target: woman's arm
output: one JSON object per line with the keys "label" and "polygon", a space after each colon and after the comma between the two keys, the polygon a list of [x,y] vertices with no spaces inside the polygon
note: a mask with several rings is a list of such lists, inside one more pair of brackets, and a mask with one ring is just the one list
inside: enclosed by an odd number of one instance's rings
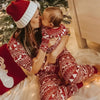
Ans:
{"label": "woman's arm", "polygon": [[37,73],[38,73],[42,66],[46,55],[46,51],[45,53],[42,49],[39,49],[39,51],[37,57],[33,58],[32,73],[36,74]]}
{"label": "woman's arm", "polygon": [[53,49],[53,52],[47,56],[47,59],[48,63],[55,63],[56,62],[56,58],[64,49],[68,41],[69,35],[64,35],[66,36],[63,36],[60,43],[54,51]]}

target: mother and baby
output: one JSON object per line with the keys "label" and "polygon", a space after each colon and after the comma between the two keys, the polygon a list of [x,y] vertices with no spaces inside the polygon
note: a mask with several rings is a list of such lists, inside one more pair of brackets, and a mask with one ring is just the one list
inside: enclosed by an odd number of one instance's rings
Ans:
{"label": "mother and baby", "polygon": [[[67,44],[70,33],[69,29],[64,26],[61,22],[63,18],[63,15],[61,10],[57,7],[49,7],[44,10],[42,15],[40,16],[39,6],[38,2],[23,0],[15,0],[10,3],[7,8],[7,12],[13,19],[16,24],[17,28],[7,45],[4,45],[12,59],[14,63],[18,65],[17,67],[20,67],[25,70],[31,75],[34,74],[39,77],[40,87],[40,99],[43,100],[65,100],[73,95],[83,86],[82,82],[93,76],[95,74],[99,72],[99,68],[100,66],[94,65],[95,66],[87,65],[78,65],[75,60],[73,56],[71,54],[66,48],[66,44]],[[10,68],[11,70],[13,66],[14,68],[14,64],[10,63]],[[25,78],[25,74],[24,76],[23,80]]]}

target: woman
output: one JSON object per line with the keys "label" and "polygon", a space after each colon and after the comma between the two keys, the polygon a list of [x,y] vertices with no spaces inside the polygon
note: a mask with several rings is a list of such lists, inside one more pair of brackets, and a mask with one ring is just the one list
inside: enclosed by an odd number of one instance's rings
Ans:
{"label": "woman", "polygon": [[[19,75],[20,76],[15,78],[17,79],[15,80],[14,81],[16,84],[13,86],[13,90],[12,88],[8,88],[10,89],[9,92],[6,88],[6,90],[2,96],[0,96],[0,100],[6,99],[13,100],[17,99],[20,100],[33,100],[33,97],[35,100],[39,100],[39,96],[37,96],[38,92],[39,92],[37,84],[33,84],[34,80],[36,82],[37,80],[35,76],[33,75],[32,77],[24,78],[27,76],[22,72],[21,68],[20,70],[16,70],[16,68],[17,66],[17,69],[21,67],[23,70],[24,68],[25,73],[29,72],[31,72],[27,74],[31,74],[32,64],[32,58],[35,57],[38,51],[39,46],[41,41],[41,32],[39,32],[40,22],[39,7],[37,3],[37,2],[22,0],[15,0],[17,1],[12,1],[8,7],[7,8],[7,13],[12,17],[15,22],[17,26],[17,30],[15,31],[7,45],[3,45],[0,49],[0,50],[2,49],[3,54],[8,58],[5,63],[10,63],[9,66],[9,68],[12,70],[8,70],[8,75],[10,72],[13,77],[14,75],[14,77]],[[19,77],[20,79],[20,84],[19,81],[17,83],[16,82],[16,80],[19,80]],[[12,79],[13,78],[9,77],[10,81],[12,81]],[[33,91],[37,90],[37,92],[36,93]],[[5,54],[9,54],[9,58],[7,55]],[[0,92],[1,92],[4,90],[2,89]],[[13,81],[12,84],[9,85],[13,85]],[[12,61],[13,63],[10,62]],[[3,80],[2,82],[4,83]],[[17,85],[16,87],[14,86]],[[26,96],[24,95],[27,94]],[[6,52],[5,50],[6,48]],[[0,54],[2,54],[1,52]],[[1,63],[1,59],[0,61]],[[4,65],[3,63],[2,65]],[[27,92],[28,90],[28,94]],[[16,64],[16,67],[15,66]]]}
{"label": "woman", "polygon": [[[40,33],[38,28],[40,27],[40,19],[39,10],[37,6],[34,2],[30,1],[31,2],[27,1],[25,1],[21,0],[23,1],[18,1],[14,2],[14,0],[7,8],[7,13],[11,15],[14,20],[16,24],[18,29],[16,31],[11,38],[8,44],[8,48],[11,55],[14,59],[17,64],[22,67],[28,70],[29,71],[31,71],[32,67],[32,58],[36,56],[41,40],[41,33]],[[13,49],[13,47],[15,44],[16,46]],[[15,4],[16,8],[13,7]],[[16,14],[14,11],[16,11],[17,10]],[[18,44],[19,42],[20,44],[20,45]],[[23,6],[20,6],[21,5]]]}

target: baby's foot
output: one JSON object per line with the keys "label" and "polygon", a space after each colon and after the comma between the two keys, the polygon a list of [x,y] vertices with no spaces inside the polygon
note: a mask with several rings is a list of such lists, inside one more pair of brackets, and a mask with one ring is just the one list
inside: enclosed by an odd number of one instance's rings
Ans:
{"label": "baby's foot", "polygon": [[82,82],[84,83],[82,84],[87,85],[93,82],[93,80],[94,82],[97,76],[97,74],[95,74],[93,75],[87,79]]}
{"label": "baby's foot", "polygon": [[94,70],[94,75],[93,75],[83,82],[84,85],[87,85],[93,82],[94,80],[95,82],[96,76],[97,78],[99,74],[100,76],[100,65],[95,65],[93,66]]}
{"label": "baby's foot", "polygon": [[99,74],[100,76],[100,65],[96,64],[98,65],[94,65],[95,70],[97,70],[97,74]]}

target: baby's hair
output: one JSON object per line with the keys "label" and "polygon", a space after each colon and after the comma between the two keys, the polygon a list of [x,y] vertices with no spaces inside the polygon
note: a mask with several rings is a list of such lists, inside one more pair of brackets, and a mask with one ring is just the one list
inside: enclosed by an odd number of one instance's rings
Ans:
{"label": "baby's hair", "polygon": [[44,10],[49,13],[49,22],[52,22],[54,25],[54,27],[59,27],[60,24],[63,18],[63,14],[60,8],[58,7],[49,7]]}

